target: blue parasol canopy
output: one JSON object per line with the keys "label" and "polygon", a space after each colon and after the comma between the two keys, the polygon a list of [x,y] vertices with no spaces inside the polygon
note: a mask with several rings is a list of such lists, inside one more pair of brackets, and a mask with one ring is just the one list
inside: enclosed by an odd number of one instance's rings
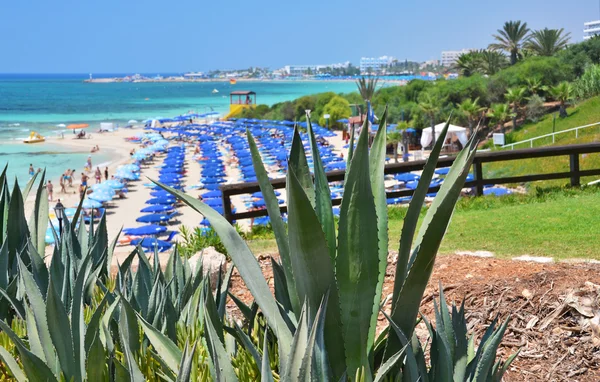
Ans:
{"label": "blue parasol canopy", "polygon": [[415,174],[409,173],[399,173],[401,174],[396,174],[394,178],[399,181],[404,182],[408,182],[415,181],[420,179],[420,176]]}
{"label": "blue parasol canopy", "polygon": [[139,236],[150,235],[155,235],[167,231],[167,227],[163,226],[150,224],[150,225],[143,226],[135,228],[127,228],[123,230],[123,233],[127,235]]}
{"label": "blue parasol canopy", "polygon": [[87,199],[85,199],[82,204],[82,208],[89,209],[94,208],[98,208],[102,207],[102,203],[99,201]]}
{"label": "blue parasol canopy", "polygon": [[174,210],[174,207],[173,207],[169,205],[151,205],[140,210],[140,212],[145,213],[153,213],[166,212],[170,212]]}
{"label": "blue parasol canopy", "polygon": [[209,198],[220,197],[222,196],[222,192],[218,190],[213,190],[215,191],[210,191],[205,193],[201,195],[204,198]]}
{"label": "blue parasol canopy", "polygon": [[172,197],[158,197],[150,199],[145,203],[148,204],[152,205],[157,204],[161,205],[170,204],[174,204],[176,201],[176,199]]}
{"label": "blue parasol canopy", "polygon": [[140,217],[135,221],[139,222],[148,223],[153,223],[166,222],[172,218],[172,215],[160,214],[149,214]]}

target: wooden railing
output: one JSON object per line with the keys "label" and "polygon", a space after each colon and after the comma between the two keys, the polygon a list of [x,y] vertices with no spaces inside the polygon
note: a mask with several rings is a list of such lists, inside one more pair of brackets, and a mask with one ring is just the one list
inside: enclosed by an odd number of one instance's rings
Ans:
{"label": "wooden railing", "polygon": [[[471,187],[475,189],[475,193],[479,196],[483,195],[484,185],[491,185],[510,184],[544,180],[569,179],[572,186],[580,186],[580,177],[600,175],[600,168],[584,170],[580,170],[579,159],[581,154],[600,153],[600,143],[585,144],[547,147],[506,151],[494,151],[477,153],[473,163],[473,172],[475,179],[465,183],[464,187]],[[485,178],[483,174],[483,163],[501,162],[537,158],[551,158],[569,156],[569,171],[556,173],[532,174],[499,178]],[[224,214],[227,220],[231,221],[264,216],[268,214],[266,209],[233,213],[231,207],[231,196],[245,194],[250,194],[261,190],[257,182],[221,185]],[[426,162],[425,160],[402,163],[395,163],[386,165],[384,170],[385,174],[395,174],[422,170]],[[387,193],[387,198],[392,198],[408,196],[412,196],[414,189],[404,189]],[[326,173],[328,181],[332,182],[344,180],[345,170]],[[453,164],[455,157],[445,157],[438,160],[437,167],[447,167]],[[284,178],[270,180],[274,189],[280,189],[285,188],[286,180]],[[341,205],[341,198],[332,199],[332,205]],[[430,188],[428,192],[435,192],[439,190],[440,186]],[[287,212],[287,206],[280,206],[281,212]]]}

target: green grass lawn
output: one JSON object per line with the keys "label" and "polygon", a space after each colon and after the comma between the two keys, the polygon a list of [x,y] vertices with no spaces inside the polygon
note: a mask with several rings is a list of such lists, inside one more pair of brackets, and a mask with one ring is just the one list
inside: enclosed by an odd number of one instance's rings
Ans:
{"label": "green grass lawn", "polygon": [[[522,255],[549,256],[559,259],[574,258],[600,259],[600,188],[590,187],[583,190],[554,190],[528,194],[503,197],[466,198],[459,201],[440,251],[443,255],[463,250],[471,251],[484,250],[493,252],[499,257],[513,257]],[[405,209],[391,206],[389,216],[390,250],[398,250],[398,246]],[[278,251],[272,233],[264,232],[259,237],[249,241],[249,245],[255,254],[274,253]]]}

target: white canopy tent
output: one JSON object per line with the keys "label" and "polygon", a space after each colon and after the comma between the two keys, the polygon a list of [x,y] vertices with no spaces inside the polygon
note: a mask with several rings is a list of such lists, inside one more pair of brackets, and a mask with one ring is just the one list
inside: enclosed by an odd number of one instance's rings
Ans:
{"label": "white canopy tent", "polygon": [[[449,127],[444,141],[449,138],[456,137],[464,148],[468,140],[467,135],[467,129],[462,127],[453,125],[449,125]],[[432,128],[430,127],[422,130],[422,134],[420,143],[423,148],[428,147],[431,143],[433,138],[432,135]],[[435,126],[436,138],[438,139],[441,132],[445,125],[445,123],[441,123]]]}

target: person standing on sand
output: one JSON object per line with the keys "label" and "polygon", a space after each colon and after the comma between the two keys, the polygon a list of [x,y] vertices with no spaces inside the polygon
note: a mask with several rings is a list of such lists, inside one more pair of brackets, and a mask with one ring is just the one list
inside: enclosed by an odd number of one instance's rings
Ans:
{"label": "person standing on sand", "polygon": [[66,193],[65,183],[66,181],[66,175],[63,173],[60,178],[59,183],[61,187],[61,193]]}
{"label": "person standing on sand", "polygon": [[51,201],[53,201],[53,184],[52,184],[50,179],[49,181],[48,179],[46,188],[48,193],[49,199]]}
{"label": "person standing on sand", "polygon": [[86,173],[81,173],[81,186],[85,188],[86,186],[87,188],[87,183],[88,179],[87,175],[84,174]]}
{"label": "person standing on sand", "polygon": [[105,179],[106,180],[108,180],[109,176],[108,167],[105,167],[104,173]]}
{"label": "person standing on sand", "polygon": [[98,166],[95,172],[95,176],[96,184],[100,183],[102,178],[102,176],[101,171]]}

